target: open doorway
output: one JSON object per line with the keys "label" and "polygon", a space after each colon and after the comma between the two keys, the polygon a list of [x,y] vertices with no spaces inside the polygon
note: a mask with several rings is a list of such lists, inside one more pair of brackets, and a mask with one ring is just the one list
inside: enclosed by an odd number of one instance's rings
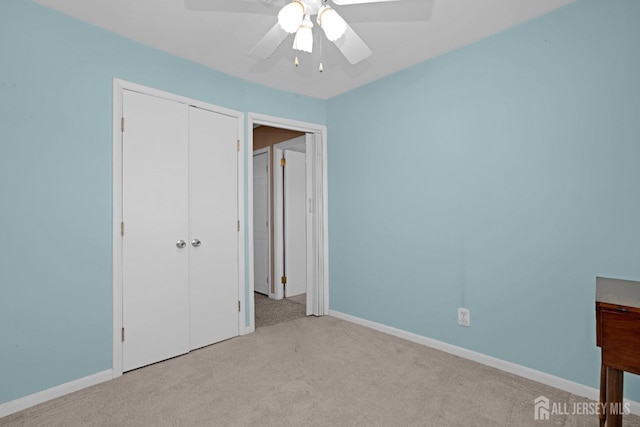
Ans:
{"label": "open doorway", "polygon": [[[324,315],[328,313],[326,198],[326,128],[323,126],[258,115],[249,114],[249,124],[251,130],[249,139],[250,179],[249,198],[250,210],[249,249],[250,253],[249,292],[254,295],[251,320],[251,330],[262,325],[264,318],[259,310],[276,310],[274,317],[287,320],[287,316]],[[289,313],[292,306],[297,306],[294,314]],[[273,316],[269,314],[267,322],[273,322]]]}
{"label": "open doorway", "polygon": [[[253,130],[253,244],[255,327],[268,326],[306,316],[307,277],[306,272],[306,253],[307,249],[306,234],[306,134],[302,132],[261,125],[257,125]],[[276,284],[279,280],[282,285],[283,293]]]}

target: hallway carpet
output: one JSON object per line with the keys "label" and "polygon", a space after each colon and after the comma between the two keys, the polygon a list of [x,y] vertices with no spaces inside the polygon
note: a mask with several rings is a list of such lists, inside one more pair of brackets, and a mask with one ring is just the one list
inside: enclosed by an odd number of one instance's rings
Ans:
{"label": "hallway carpet", "polygon": [[254,293],[255,311],[255,327],[258,328],[272,325],[306,316],[306,306],[297,299],[289,299],[287,298],[279,300],[270,299],[265,295],[258,293]]}

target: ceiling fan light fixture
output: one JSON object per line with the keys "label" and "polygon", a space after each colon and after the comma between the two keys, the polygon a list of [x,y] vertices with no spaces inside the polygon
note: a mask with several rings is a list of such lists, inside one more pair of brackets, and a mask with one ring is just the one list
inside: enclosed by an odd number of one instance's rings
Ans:
{"label": "ceiling fan light fixture", "polygon": [[298,0],[295,0],[285,6],[279,11],[278,16],[278,21],[280,25],[283,30],[289,33],[295,33],[298,29],[302,22],[304,17],[305,9],[304,5]]}
{"label": "ceiling fan light fixture", "polygon": [[313,38],[312,31],[313,25],[308,15],[307,14],[298,29],[294,40],[293,49],[294,49],[310,53],[312,52],[313,44]]}
{"label": "ceiling fan light fixture", "polygon": [[332,42],[337,40],[346,33],[347,24],[343,18],[334,10],[330,7],[325,5],[319,9],[317,16],[317,22],[323,30],[327,38]]}

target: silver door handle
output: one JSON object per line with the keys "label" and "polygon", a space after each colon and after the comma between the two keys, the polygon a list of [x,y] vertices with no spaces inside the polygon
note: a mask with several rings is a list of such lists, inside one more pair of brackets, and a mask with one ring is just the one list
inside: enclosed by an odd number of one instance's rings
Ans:
{"label": "silver door handle", "polygon": [[201,246],[202,242],[198,239],[193,239],[191,242],[191,243],[193,247],[197,247]]}
{"label": "silver door handle", "polygon": [[186,242],[184,240],[180,240],[176,242],[176,246],[181,249],[185,248],[186,246]]}

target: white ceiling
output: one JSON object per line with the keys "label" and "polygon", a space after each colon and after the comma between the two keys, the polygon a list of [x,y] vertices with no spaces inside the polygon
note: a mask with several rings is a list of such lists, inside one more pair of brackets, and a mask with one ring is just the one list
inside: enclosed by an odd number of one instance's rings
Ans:
{"label": "white ceiling", "polygon": [[[323,39],[321,56],[318,41],[323,35],[314,27],[314,54],[298,54],[300,67],[293,66],[292,34],[267,61],[248,58],[247,53],[275,23],[280,4],[269,6],[269,1],[277,4],[278,0],[253,0],[268,2],[258,13],[195,11],[193,5],[205,1],[216,2],[218,7],[236,11],[244,6],[254,12],[255,6],[246,4],[246,0],[189,0],[189,10],[184,0],[36,0],[34,1],[141,43],[245,80],[288,91],[323,99],[330,98],[415,64],[469,44],[570,3],[575,0],[403,0],[399,2],[342,6],[334,6],[372,50],[374,54],[357,65],[351,65],[331,43]],[[318,72],[318,64],[321,58],[324,66],[324,73]]]}

